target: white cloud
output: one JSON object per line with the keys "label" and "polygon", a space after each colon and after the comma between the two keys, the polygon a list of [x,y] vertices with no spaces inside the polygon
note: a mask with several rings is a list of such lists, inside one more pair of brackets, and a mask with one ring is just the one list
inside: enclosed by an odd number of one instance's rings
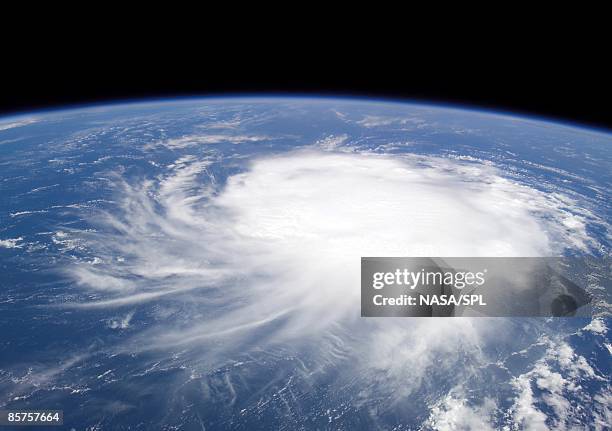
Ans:
{"label": "white cloud", "polygon": [[109,328],[114,329],[125,329],[129,328],[130,324],[131,321],[134,315],[134,311],[132,311],[123,317],[112,319],[108,322],[108,324]]}
{"label": "white cloud", "polygon": [[317,141],[316,144],[319,147],[324,150],[334,150],[338,147],[344,144],[349,138],[345,133],[341,135],[330,135],[324,138]]}
{"label": "white cloud", "polygon": [[220,121],[208,123],[202,126],[202,128],[209,129],[237,129],[241,126],[242,122],[239,118],[235,118],[231,120]]}
{"label": "white cloud", "polygon": [[411,125],[414,127],[421,127],[426,124],[425,120],[417,117],[397,117],[385,116],[365,115],[362,119],[355,122],[358,124],[365,127],[370,128],[382,126],[388,126],[393,124],[400,125]]}
{"label": "white cloud", "polygon": [[[596,417],[609,415],[610,408],[599,401],[609,396],[609,389],[604,388],[592,398],[588,392],[584,392],[584,386],[591,385],[597,382],[605,382],[605,378],[598,375],[588,363],[584,357],[576,353],[568,343],[562,340],[552,340],[545,338],[541,342],[547,346],[545,353],[530,369],[511,380],[516,392],[516,396],[509,412],[514,424],[525,429],[539,429],[546,430],[550,428],[556,430],[573,429],[577,415],[585,415],[584,406],[588,404],[593,411],[588,412]],[[548,406],[555,413],[547,415],[544,411],[544,406]],[[594,429],[604,429],[595,425]],[[538,396],[534,390],[538,390]]]}
{"label": "white cloud", "polygon": [[198,134],[194,135],[190,135],[166,140],[159,144],[171,149],[180,149],[202,145],[217,144],[226,142],[234,144],[262,141],[268,139],[266,136],[252,135],[236,135],[214,134]]}
{"label": "white cloud", "polygon": [[[189,156],[174,162],[165,176],[134,185],[120,184],[117,210],[100,216],[100,231],[81,235],[101,263],[71,266],[68,270],[81,286],[96,291],[96,300],[72,306],[112,308],[158,300],[174,301],[211,311],[182,315],[182,321],[190,320],[189,327],[166,321],[129,341],[129,349],[163,349],[179,345],[189,347],[208,345],[205,353],[210,361],[228,359],[228,349],[244,352],[243,345],[256,339],[258,346],[287,342],[293,347],[313,340],[320,358],[334,362],[351,356],[352,366],[367,370],[380,370],[386,377],[385,388],[397,397],[408,396],[432,371],[455,372],[460,350],[478,364],[484,360],[480,348],[484,340],[504,337],[506,321],[493,319],[360,319],[360,256],[537,256],[557,253],[565,247],[588,247],[582,224],[563,220],[574,217],[558,199],[501,177],[494,167],[445,159],[408,156],[399,158],[370,154],[343,154],[310,150],[255,160],[245,172],[230,177],[222,188],[210,180],[209,161]],[[537,422],[524,408],[522,414]]]}
{"label": "white cloud", "polygon": [[521,376],[514,381],[515,386],[519,392],[519,395],[515,401],[514,408],[513,421],[522,429],[526,429],[536,431],[546,431],[550,429],[546,424],[547,416],[535,406],[535,400],[529,376]]}
{"label": "white cloud", "polygon": [[590,323],[583,328],[583,330],[588,331],[599,334],[606,334],[607,332],[607,328],[602,318],[594,318]]}
{"label": "white cloud", "polygon": [[24,126],[37,122],[39,120],[32,118],[27,118],[29,119],[17,120],[19,121],[5,122],[0,122],[0,131],[1,131]]}
{"label": "white cloud", "polygon": [[19,243],[23,241],[23,237],[19,237],[17,238],[11,238],[3,240],[0,240],[0,248],[5,248],[9,249],[14,248],[22,248],[23,246],[24,245]]}
{"label": "white cloud", "polygon": [[430,416],[426,422],[427,428],[442,431],[492,431],[495,429],[489,422],[490,417],[496,406],[495,402],[489,399],[485,400],[483,404],[475,407],[469,406],[465,400],[449,395],[440,403],[432,408]]}

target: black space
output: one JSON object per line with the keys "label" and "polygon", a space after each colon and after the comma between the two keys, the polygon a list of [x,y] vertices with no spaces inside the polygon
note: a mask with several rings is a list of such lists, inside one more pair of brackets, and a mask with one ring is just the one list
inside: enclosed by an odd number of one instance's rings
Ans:
{"label": "black space", "polygon": [[129,43],[116,39],[111,47],[99,42],[92,44],[75,44],[80,35],[73,34],[64,39],[41,40],[26,49],[15,49],[5,63],[0,81],[0,112],[4,114],[70,105],[102,103],[107,101],[180,96],[260,93],[316,95],[321,94],[406,99],[451,103],[538,116],[612,130],[612,94],[609,79],[610,71],[602,52],[588,53],[581,48],[570,52],[564,45],[559,49],[538,45],[529,51],[514,47],[477,50],[453,45],[417,50],[410,47],[399,51],[364,45],[350,46],[347,41],[333,43],[317,40],[317,46],[307,41],[288,45],[283,44],[281,34],[266,41],[258,40],[236,47],[231,44],[205,43],[185,44],[179,41],[150,41],[145,36]]}

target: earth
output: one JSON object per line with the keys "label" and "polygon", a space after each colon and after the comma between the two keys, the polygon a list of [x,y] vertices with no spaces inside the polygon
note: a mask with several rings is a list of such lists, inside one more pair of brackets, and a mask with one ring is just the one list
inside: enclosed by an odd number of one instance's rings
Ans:
{"label": "earth", "polygon": [[[65,429],[257,430],[284,429],[488,430],[609,429],[612,423],[609,257],[612,148],[611,133],[533,118],[439,106],[373,100],[263,97],[259,98],[207,98],[104,105],[26,114],[0,120],[0,410],[63,409]],[[592,298],[590,318],[361,318],[359,304],[359,264],[361,256],[560,256],[589,256],[603,261],[607,271],[587,274],[582,281]]]}

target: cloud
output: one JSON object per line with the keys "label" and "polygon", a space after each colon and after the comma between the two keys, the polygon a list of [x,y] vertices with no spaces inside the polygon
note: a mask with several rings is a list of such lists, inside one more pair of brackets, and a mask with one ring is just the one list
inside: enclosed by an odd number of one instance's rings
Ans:
{"label": "cloud", "polygon": [[315,144],[316,145],[323,150],[334,150],[345,143],[349,138],[347,134],[343,134],[341,135],[330,135],[322,139],[318,140]]}
{"label": "cloud", "polygon": [[518,424],[521,428],[539,431],[548,431],[549,429],[546,423],[547,416],[535,406],[535,397],[528,376],[521,376],[514,382],[516,389],[521,393],[516,399],[513,408],[514,413],[513,418],[514,423]]}
{"label": "cloud", "polygon": [[190,135],[177,138],[173,138],[162,142],[161,145],[171,149],[180,149],[202,145],[217,144],[226,142],[236,144],[261,141],[269,138],[265,136],[249,135],[237,135],[215,134],[197,134],[195,135]]}
{"label": "cloud", "polygon": [[26,118],[28,119],[17,120],[19,121],[5,122],[0,122],[0,131],[11,129],[13,128],[25,126],[31,124],[35,123],[39,120],[32,118]]}
{"label": "cloud", "polygon": [[[544,337],[540,343],[547,347],[543,356],[535,362],[532,368],[512,379],[511,383],[516,392],[509,414],[514,423],[527,429],[539,429],[543,430],[554,429],[573,429],[572,425],[576,424],[577,416],[585,416],[584,405],[589,405],[591,410],[587,412],[595,418],[609,415],[610,407],[601,401],[610,395],[609,387],[606,387],[607,379],[596,373],[583,356],[577,354],[571,346],[564,340],[552,340]],[[600,392],[589,391],[583,389],[603,384]],[[552,410],[552,414],[545,414],[545,406]],[[603,429],[598,426],[594,429]]]}
{"label": "cloud", "polygon": [[582,329],[585,331],[590,331],[594,333],[603,335],[606,334],[608,329],[603,319],[599,318],[594,318],[594,319]]}
{"label": "cloud", "polygon": [[497,406],[493,400],[488,399],[480,406],[475,407],[469,406],[465,400],[449,395],[442,400],[442,402],[432,408],[430,416],[426,422],[427,427],[433,429],[441,431],[454,431],[458,430],[475,431],[491,431],[495,429],[488,420],[494,410]]}
{"label": "cloud", "polygon": [[3,240],[0,240],[0,248],[5,248],[9,249],[14,248],[22,248],[23,244],[19,244],[23,241],[23,237],[19,237],[17,238],[11,238]]}
{"label": "cloud", "polygon": [[422,127],[427,123],[423,119],[416,117],[395,117],[385,116],[365,115],[362,119],[355,122],[364,127],[370,128],[383,126],[396,125],[410,125],[416,128],[418,127]]}
{"label": "cloud", "polygon": [[82,232],[80,236],[100,262],[96,265],[71,263],[65,270],[82,288],[96,292],[91,300],[66,306],[108,308],[144,306],[162,301],[182,309],[179,320],[166,319],[130,339],[125,350],[195,349],[210,363],[227,361],[233,355],[244,354],[254,343],[259,348],[281,344],[296,348],[307,343],[321,362],[351,361],[349,366],[386,383],[380,387],[398,400],[409,395],[430,376],[456,374],[460,351],[478,363],[485,361],[480,346],[490,339],[504,339],[507,322],[501,319],[360,319],[360,256],[535,256],[560,254],[566,247],[585,250],[590,246],[583,219],[568,209],[568,202],[504,178],[493,166],[432,157],[368,155],[309,150],[256,159],[243,172],[230,176],[224,184],[217,184],[209,171],[212,161],[189,156],[177,160],[162,177],[131,184],[118,180],[117,210],[99,215],[96,231]]}
{"label": "cloud", "polygon": [[112,329],[125,329],[129,328],[132,319],[134,315],[134,311],[132,311],[128,313],[123,317],[112,319],[108,322],[108,327]]}

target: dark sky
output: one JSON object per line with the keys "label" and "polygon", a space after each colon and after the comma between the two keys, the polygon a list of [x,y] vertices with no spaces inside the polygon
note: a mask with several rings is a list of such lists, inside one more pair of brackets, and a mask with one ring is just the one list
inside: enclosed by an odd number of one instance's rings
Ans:
{"label": "dark sky", "polygon": [[5,113],[73,104],[106,102],[110,100],[235,93],[326,94],[368,96],[447,102],[536,115],[612,129],[612,91],[608,80],[611,72],[603,53],[592,54],[579,50],[538,46],[528,51],[512,46],[475,50],[465,46],[445,45],[434,49],[418,50],[408,44],[402,49],[383,49],[377,46],[319,41],[316,47],[307,41],[284,45],[281,34],[265,41],[248,39],[240,45],[216,44],[204,36],[201,43],[187,45],[171,40],[149,39],[145,36],[128,42],[116,37],[108,46],[99,37],[94,43],[78,44],[79,34],[69,34],[62,38],[42,39],[26,49],[21,48],[9,53],[0,82],[0,112]]}

